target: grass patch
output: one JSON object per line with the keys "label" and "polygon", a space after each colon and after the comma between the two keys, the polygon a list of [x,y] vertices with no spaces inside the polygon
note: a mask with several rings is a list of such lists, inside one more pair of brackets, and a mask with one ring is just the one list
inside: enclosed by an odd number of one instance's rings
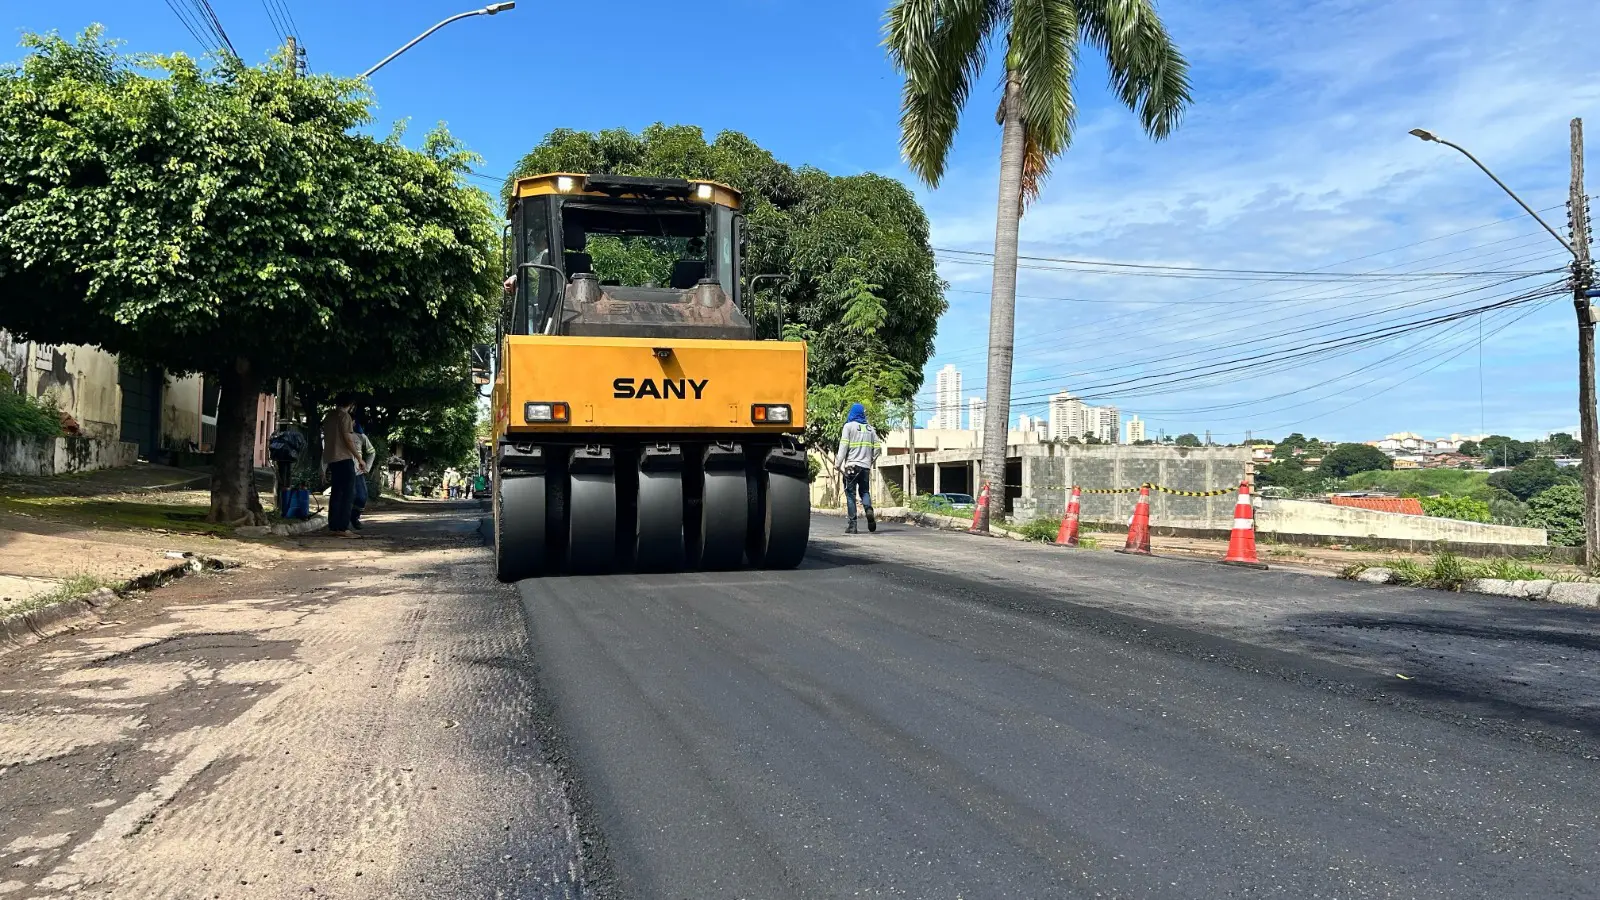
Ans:
{"label": "grass patch", "polygon": [[1060,523],[1052,517],[1046,516],[1040,516],[1011,529],[1022,536],[1025,540],[1043,543],[1053,543],[1058,533]]}
{"label": "grass patch", "polygon": [[227,535],[232,533],[232,525],[205,522],[210,509],[206,506],[186,503],[121,500],[98,497],[56,496],[30,496],[26,497],[0,497],[0,511],[15,513],[67,523],[122,530],[159,530],[190,534]]}
{"label": "grass patch", "polygon": [[1401,495],[1426,496],[1449,494],[1453,496],[1487,500],[1492,493],[1487,481],[1490,473],[1474,470],[1445,469],[1373,471],[1351,475],[1342,481],[1342,490],[1378,490],[1391,491]]}
{"label": "grass patch", "polygon": [[[1579,576],[1563,573],[1552,573],[1510,558],[1474,560],[1446,552],[1426,560],[1400,559],[1381,565],[1394,573],[1394,580],[1402,585],[1452,591],[1460,591],[1466,582],[1479,579],[1491,579],[1511,581],[1542,580],[1577,581]],[[1353,579],[1374,566],[1368,563],[1355,563],[1342,568],[1339,578]]]}
{"label": "grass patch", "polygon": [[8,604],[4,609],[3,618],[10,618],[80,598],[102,587],[113,587],[111,583],[92,575],[80,574],[68,578],[52,591]]}
{"label": "grass patch", "polygon": [[1094,550],[1099,548],[1100,544],[1099,540],[1092,536],[1085,535],[1080,532],[1078,543],[1079,548]]}

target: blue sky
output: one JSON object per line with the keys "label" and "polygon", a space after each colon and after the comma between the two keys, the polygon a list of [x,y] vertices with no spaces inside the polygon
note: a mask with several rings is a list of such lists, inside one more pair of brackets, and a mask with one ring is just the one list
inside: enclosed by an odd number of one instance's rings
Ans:
{"label": "blue sky", "polygon": [[[1106,92],[1104,72],[1091,50],[1080,71],[1078,136],[1022,225],[1024,255],[1253,270],[1414,273],[1543,270],[1563,265],[1564,252],[1461,156],[1405,134],[1420,125],[1471,148],[1560,229],[1567,184],[1567,120],[1582,115],[1590,125],[1591,162],[1600,155],[1600,57],[1572,52],[1572,35],[1600,33],[1600,6],[1588,0],[1237,0],[1165,0],[1158,6],[1192,64],[1197,100],[1176,137],[1153,145]],[[1048,393],[1065,388],[1100,398],[1168,433],[1211,430],[1219,440],[1302,431],[1336,439],[1371,439],[1402,429],[1434,434],[1487,430],[1528,436],[1575,428],[1575,335],[1567,301],[1484,314],[1480,358],[1477,316],[1375,345],[1290,363],[1283,356],[1358,329],[1486,304],[1555,279],[1549,275],[1496,285],[1490,277],[1305,281],[1116,275],[1078,269],[1021,271],[1014,412],[1040,413]],[[409,118],[416,134],[439,120],[485,158],[484,173],[501,174],[550,128],[642,127],[656,121],[742,130],[785,160],[844,174],[871,170],[910,180],[897,151],[898,81],[878,45],[883,1],[689,0],[674,3],[599,0],[545,19],[539,0],[523,0],[516,11],[453,23],[373,77],[384,122]],[[286,0],[313,69],[355,75],[426,27],[476,0]],[[940,189],[918,189],[932,220],[935,246],[955,251],[992,251],[998,130],[993,124],[996,79],[989,73],[976,92]],[[14,30],[75,30],[96,21],[135,51],[199,50],[164,0],[0,0],[0,19]],[[941,270],[953,289],[928,376],[948,361],[964,370],[966,395],[983,394],[989,270],[942,252]],[[279,40],[261,0],[211,0],[236,47],[248,59],[262,59]],[[1161,372],[1259,354],[1252,367],[1150,388]],[[1600,162],[1593,162],[1589,193],[1600,194]]]}

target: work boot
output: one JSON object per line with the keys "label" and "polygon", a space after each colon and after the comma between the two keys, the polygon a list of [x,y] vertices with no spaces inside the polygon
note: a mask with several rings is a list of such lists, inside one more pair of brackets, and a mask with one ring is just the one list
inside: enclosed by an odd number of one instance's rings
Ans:
{"label": "work boot", "polygon": [[857,534],[859,533],[856,521],[855,519],[849,519],[844,534]]}
{"label": "work boot", "polygon": [[876,532],[877,528],[877,522],[873,508],[867,505],[864,510],[869,532]]}

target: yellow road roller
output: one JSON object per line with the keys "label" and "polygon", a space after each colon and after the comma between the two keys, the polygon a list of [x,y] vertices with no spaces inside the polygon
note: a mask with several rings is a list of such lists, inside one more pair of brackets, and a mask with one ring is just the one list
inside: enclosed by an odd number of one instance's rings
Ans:
{"label": "yellow road roller", "polygon": [[744,225],[738,192],[720,183],[676,179],[553,173],[518,179],[509,205],[507,301],[502,311],[493,376],[493,504],[497,575],[506,582],[542,574],[756,567],[793,568],[804,558],[809,533],[809,491],[804,447],[807,348],[803,342],[781,340],[781,324],[759,331],[741,265]]}

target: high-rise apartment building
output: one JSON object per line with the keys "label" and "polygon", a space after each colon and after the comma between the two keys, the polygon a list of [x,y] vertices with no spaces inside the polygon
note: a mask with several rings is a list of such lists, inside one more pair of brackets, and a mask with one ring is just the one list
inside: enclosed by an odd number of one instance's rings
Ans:
{"label": "high-rise apartment building", "polygon": [[1114,406],[1090,407],[1094,414],[1094,421],[1095,427],[1093,432],[1103,443],[1112,444],[1120,443],[1121,434],[1120,417],[1120,410]]}
{"label": "high-rise apartment building", "polygon": [[1049,402],[1050,438],[1057,441],[1064,441],[1070,438],[1076,438],[1081,441],[1092,431],[1090,411],[1094,408],[1088,406],[1068,392],[1063,391],[1051,397]]}
{"label": "high-rise apartment building", "polygon": [[1127,437],[1127,443],[1131,444],[1141,441],[1146,440],[1145,431],[1145,423],[1136,415],[1130,417],[1126,425]]}
{"label": "high-rise apartment building", "polygon": [[985,402],[982,398],[972,397],[968,401],[968,413],[969,429],[976,432],[981,436],[984,429],[984,412]]}
{"label": "high-rise apartment building", "polygon": [[946,364],[936,375],[935,414],[932,427],[936,429],[960,430],[961,423],[962,373],[952,364]]}

